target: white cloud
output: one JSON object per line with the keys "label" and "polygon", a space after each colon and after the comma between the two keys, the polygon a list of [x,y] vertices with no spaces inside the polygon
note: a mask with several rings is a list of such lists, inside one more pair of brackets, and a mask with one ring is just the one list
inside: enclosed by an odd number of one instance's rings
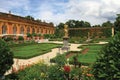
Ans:
{"label": "white cloud", "polygon": [[[67,0],[69,1],[64,0],[60,1],[54,0],[44,0],[46,1],[40,0],[22,0],[5,0],[0,3],[0,11],[6,12],[10,10],[16,10],[12,13],[23,15],[21,16],[30,15],[38,19],[44,20],[50,22],[54,22],[55,24],[59,24],[60,22],[64,22],[70,19],[80,20],[84,20],[89,22],[93,25],[94,24],[100,24],[105,21],[109,20],[114,21],[116,14],[120,13],[120,0]],[[35,1],[37,3],[34,3]],[[34,7],[33,5],[34,4]]]}
{"label": "white cloud", "polygon": [[0,4],[0,11],[3,12],[7,12],[7,14],[10,10],[13,14],[21,14],[21,15],[23,14],[18,12],[22,9],[21,13],[23,11],[29,11],[29,1],[27,0],[3,0],[5,1],[1,1]]}

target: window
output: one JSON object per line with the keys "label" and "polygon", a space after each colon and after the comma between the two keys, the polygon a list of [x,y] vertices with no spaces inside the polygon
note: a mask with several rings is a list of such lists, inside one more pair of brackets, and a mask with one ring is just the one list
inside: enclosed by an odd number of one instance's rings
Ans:
{"label": "window", "polygon": [[27,28],[27,33],[30,33],[30,27]]}
{"label": "window", "polygon": [[35,33],[35,29],[33,27],[32,29],[32,33]]}
{"label": "window", "polygon": [[21,27],[20,30],[20,34],[24,34],[24,27]]}
{"label": "window", "polygon": [[43,29],[41,29],[41,33],[43,33]]}
{"label": "window", "polygon": [[39,33],[39,27],[37,30],[37,33]]}
{"label": "window", "polygon": [[7,27],[8,26],[4,25],[2,27],[2,34],[7,34]]}
{"label": "window", "polygon": [[46,30],[46,35],[47,33],[47,28]]}
{"label": "window", "polygon": [[17,32],[17,27],[15,25],[13,28],[13,34],[16,34]]}

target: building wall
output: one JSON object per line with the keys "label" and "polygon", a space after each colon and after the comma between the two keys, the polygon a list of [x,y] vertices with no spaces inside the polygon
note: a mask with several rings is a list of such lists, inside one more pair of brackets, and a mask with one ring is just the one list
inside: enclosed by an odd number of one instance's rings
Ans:
{"label": "building wall", "polygon": [[[8,35],[23,36],[25,39],[27,35],[25,34],[30,33],[32,34],[34,32],[37,34],[54,34],[54,26],[51,24],[43,22],[38,22],[26,19],[23,17],[18,16],[11,14],[4,13],[0,13],[0,37],[2,37]],[[4,30],[5,28],[6,32],[4,34]]]}

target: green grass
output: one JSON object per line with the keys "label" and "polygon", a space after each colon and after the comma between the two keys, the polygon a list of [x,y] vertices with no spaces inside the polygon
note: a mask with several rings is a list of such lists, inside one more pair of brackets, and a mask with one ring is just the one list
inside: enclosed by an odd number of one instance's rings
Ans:
{"label": "green grass", "polygon": [[89,49],[87,53],[83,54],[81,54],[78,56],[78,60],[81,62],[88,63],[92,63],[96,61],[97,54],[97,52],[98,54],[101,49],[103,45],[93,44],[95,45],[90,45],[84,46],[84,47]]}
{"label": "green grass", "polygon": [[51,51],[51,49],[56,47],[61,46],[59,44],[45,43],[41,43],[37,44],[30,44],[29,46],[29,44],[21,46],[22,45],[18,46],[20,45],[16,46],[10,48],[12,49],[14,53],[14,57],[16,58],[20,58],[24,59],[33,57],[44,54]]}
{"label": "green grass", "polygon": [[[83,54],[80,53],[78,56],[78,61],[82,63],[94,63],[96,60],[96,58],[98,54],[102,47],[103,46],[105,45],[93,44],[89,44],[91,45],[84,45],[80,48],[86,49],[87,47],[89,49],[87,53]],[[72,56],[71,59],[72,60],[73,60]]]}

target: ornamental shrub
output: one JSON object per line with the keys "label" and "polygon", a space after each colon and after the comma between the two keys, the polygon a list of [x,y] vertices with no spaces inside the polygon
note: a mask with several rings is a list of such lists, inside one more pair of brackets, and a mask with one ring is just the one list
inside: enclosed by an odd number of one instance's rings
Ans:
{"label": "ornamental shrub", "polygon": [[1,39],[0,40],[0,77],[2,77],[5,73],[6,71],[10,69],[13,63],[13,53],[10,49],[6,42]]}
{"label": "ornamental shrub", "polygon": [[100,51],[99,56],[96,61],[94,65],[93,66],[93,73],[96,80],[120,80],[120,33],[117,33],[117,35],[115,35],[111,41]]}
{"label": "ornamental shrub", "polygon": [[18,39],[19,41],[23,41],[24,40],[23,36],[19,36]]}

